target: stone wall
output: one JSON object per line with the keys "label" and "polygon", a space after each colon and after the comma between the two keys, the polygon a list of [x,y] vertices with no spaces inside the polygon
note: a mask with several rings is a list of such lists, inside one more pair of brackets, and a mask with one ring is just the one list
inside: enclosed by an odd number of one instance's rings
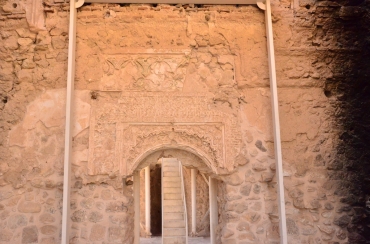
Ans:
{"label": "stone wall", "polygon": [[[71,243],[133,243],[133,209],[132,186],[121,179],[117,168],[106,162],[103,171],[89,172],[91,164],[91,107],[119,98],[121,93],[149,92],[161,95],[201,93],[213,98],[207,102],[213,110],[236,119],[239,132],[234,136],[236,157],[218,171],[219,186],[218,193],[220,220],[218,230],[219,243],[279,243],[276,183],[264,17],[264,13],[255,6],[90,4],[86,4],[78,11],[75,108],[74,112],[71,214]],[[327,243],[364,242],[357,218],[364,211],[360,201],[365,202],[366,193],[354,203],[347,200],[352,180],[344,181],[351,169],[349,153],[342,157],[340,147],[346,139],[344,130],[352,131],[335,119],[338,114],[343,115],[341,107],[344,90],[339,88],[346,69],[339,69],[351,48],[348,43],[356,43],[347,27],[346,32],[340,32],[343,21],[354,21],[367,13],[365,8],[342,7],[348,3],[310,0],[288,1],[273,1],[274,40],[276,49],[286,205],[289,243]],[[36,1],[7,0],[0,2],[0,222],[0,243],[59,243],[61,232],[66,72],[69,4],[64,0]],[[114,141],[106,140],[102,151],[112,156]]]}

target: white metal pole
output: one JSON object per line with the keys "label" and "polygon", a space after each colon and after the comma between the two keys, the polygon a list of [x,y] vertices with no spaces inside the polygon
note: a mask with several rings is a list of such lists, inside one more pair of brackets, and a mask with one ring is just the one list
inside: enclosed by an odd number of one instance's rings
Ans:
{"label": "white metal pole", "polygon": [[133,187],[134,195],[133,193],[134,201],[134,244],[139,244],[140,242],[140,171],[135,171],[133,175]]}
{"label": "white metal pole", "polygon": [[151,217],[150,207],[151,203],[150,198],[150,166],[146,166],[148,167],[145,167],[145,222],[146,220],[145,224],[146,228],[147,236],[150,236],[151,234],[151,227],[150,223]]}
{"label": "white metal pole", "polygon": [[209,177],[209,193],[210,213],[210,234],[211,244],[216,244],[216,230],[218,223],[218,213],[217,194],[217,180],[213,178]]}
{"label": "white metal pole", "polygon": [[70,198],[71,164],[72,138],[72,107],[74,86],[75,68],[75,57],[76,35],[76,21],[77,11],[75,7],[75,1],[70,1],[69,37],[68,56],[67,88],[66,89],[66,107],[65,130],[64,165],[63,188],[63,199],[62,222],[62,244],[69,244],[69,234]]}
{"label": "white metal pole", "polygon": [[197,169],[191,169],[191,193],[192,211],[192,236],[195,236],[196,234],[196,211],[197,207],[196,202],[196,183]]}
{"label": "white metal pole", "polygon": [[283,175],[282,154],[281,143],[280,130],[279,113],[279,109],[277,89],[277,84],[275,60],[272,24],[271,11],[271,7],[270,0],[266,0],[266,7],[265,16],[267,40],[268,54],[268,58],[270,78],[270,87],[271,93],[272,113],[273,123],[274,139],[275,155],[278,189],[279,217],[280,239],[280,244],[287,244],[287,231],[286,222],[285,203],[284,190]]}

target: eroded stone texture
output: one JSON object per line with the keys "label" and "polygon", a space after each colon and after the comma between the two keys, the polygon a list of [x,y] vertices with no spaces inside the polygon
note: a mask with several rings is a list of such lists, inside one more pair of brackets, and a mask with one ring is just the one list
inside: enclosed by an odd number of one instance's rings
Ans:
{"label": "eroded stone texture", "polygon": [[33,202],[27,201],[21,201],[18,206],[18,211],[24,213],[39,213],[41,211],[41,207],[42,207],[40,203]]}
{"label": "eroded stone texture", "polygon": [[92,241],[100,241],[105,239],[106,229],[106,227],[98,224],[94,224],[91,229],[91,233],[89,239]]}
{"label": "eroded stone texture", "polygon": [[22,227],[27,225],[28,224],[28,220],[26,216],[24,215],[13,215],[8,218],[8,227],[13,230],[19,227]]}
{"label": "eroded stone texture", "polygon": [[27,243],[37,243],[38,241],[38,235],[39,237],[38,228],[35,226],[31,226],[23,228],[22,235],[22,243],[26,244]]}
{"label": "eroded stone texture", "polygon": [[[122,181],[121,176],[130,176],[133,170],[152,164],[161,157],[178,157],[185,165],[186,194],[190,195],[189,168],[196,168],[205,175],[220,178],[218,193],[220,219],[216,237],[223,243],[277,243],[279,239],[274,149],[264,15],[256,6],[178,5],[151,5],[85,4],[78,13],[76,74],[74,104],[72,175],[73,196],[71,219],[73,223],[72,243],[107,242],[133,243],[133,204],[131,180]],[[337,36],[332,23],[339,20],[350,23],[364,14],[361,8],[342,1],[295,1],[272,1],[273,22],[277,73],[287,217],[290,243],[359,242],[364,240],[352,223],[360,223],[367,214],[351,205],[364,206],[359,197],[348,195],[349,184],[344,170],[360,165],[353,161],[357,154],[348,155],[349,150],[335,149],[340,142],[352,141],[357,126],[348,126],[344,134],[332,118],[344,112],[338,105],[343,97],[336,83],[347,74],[347,70],[337,71],[336,66],[347,68],[344,47],[354,38],[344,30]],[[0,2],[0,195],[0,241],[12,243],[59,243],[61,216],[66,84],[69,1],[19,1],[7,0]],[[206,237],[209,224],[206,214],[209,207],[208,189],[202,175],[197,174],[197,233]],[[153,148],[157,151],[147,155]]]}

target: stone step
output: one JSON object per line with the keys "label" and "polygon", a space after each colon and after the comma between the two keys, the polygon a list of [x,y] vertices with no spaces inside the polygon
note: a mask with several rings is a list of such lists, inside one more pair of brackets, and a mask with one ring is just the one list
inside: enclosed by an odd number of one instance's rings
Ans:
{"label": "stone step", "polygon": [[169,177],[176,176],[180,176],[178,171],[164,171],[163,173],[163,177]]}
{"label": "stone step", "polygon": [[162,163],[162,167],[168,167],[166,166],[171,167],[179,167],[179,162],[178,161],[166,162],[165,161]]}
{"label": "stone step", "polygon": [[169,193],[181,193],[181,187],[164,187],[163,192],[164,194]]}
{"label": "stone step", "polygon": [[186,237],[163,237],[163,244],[185,244],[186,242]]}
{"label": "stone step", "polygon": [[163,228],[185,228],[185,221],[183,220],[167,220],[163,221]]}
{"label": "stone step", "polygon": [[184,220],[184,215],[181,211],[181,213],[164,213],[163,216],[165,221],[168,220]]}
{"label": "stone step", "polygon": [[166,206],[183,206],[183,201],[181,200],[166,200],[166,198],[163,202],[163,205]]}
{"label": "stone step", "polygon": [[179,193],[164,193],[164,200],[182,200],[182,195]]}
{"label": "stone step", "polygon": [[163,183],[170,182],[174,182],[178,181],[181,182],[181,178],[178,176],[170,176],[166,177],[163,177],[162,181]]}
{"label": "stone step", "polygon": [[176,206],[164,207],[164,214],[169,213],[184,213],[184,209],[183,205],[179,205],[181,206]]}
{"label": "stone step", "polygon": [[164,172],[165,170],[166,172],[169,171],[179,171],[179,167],[177,164],[176,166],[170,165],[165,165],[167,166],[162,166]]}
{"label": "stone step", "polygon": [[181,182],[179,181],[169,181],[167,182],[163,182],[163,188],[164,190],[170,188],[180,188],[181,190]]}
{"label": "stone step", "polygon": [[163,231],[164,231],[163,235],[165,236],[172,237],[178,236],[179,237],[184,237],[186,235],[186,231],[185,228],[164,228]]}

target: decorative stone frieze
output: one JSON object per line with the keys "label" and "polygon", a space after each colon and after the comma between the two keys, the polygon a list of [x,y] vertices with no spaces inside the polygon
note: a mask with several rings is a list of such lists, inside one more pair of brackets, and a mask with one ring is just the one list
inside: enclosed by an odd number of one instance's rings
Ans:
{"label": "decorative stone frieze", "polygon": [[171,148],[177,148],[189,151],[197,155],[205,161],[212,170],[216,173],[220,168],[231,171],[234,167],[234,162],[241,148],[241,138],[238,117],[218,110],[213,107],[213,97],[202,94],[166,93],[134,93],[100,92],[99,98],[92,101],[91,108],[89,152],[89,174],[94,175],[111,173],[119,170],[121,175],[131,175],[141,160],[150,153],[160,149]]}

